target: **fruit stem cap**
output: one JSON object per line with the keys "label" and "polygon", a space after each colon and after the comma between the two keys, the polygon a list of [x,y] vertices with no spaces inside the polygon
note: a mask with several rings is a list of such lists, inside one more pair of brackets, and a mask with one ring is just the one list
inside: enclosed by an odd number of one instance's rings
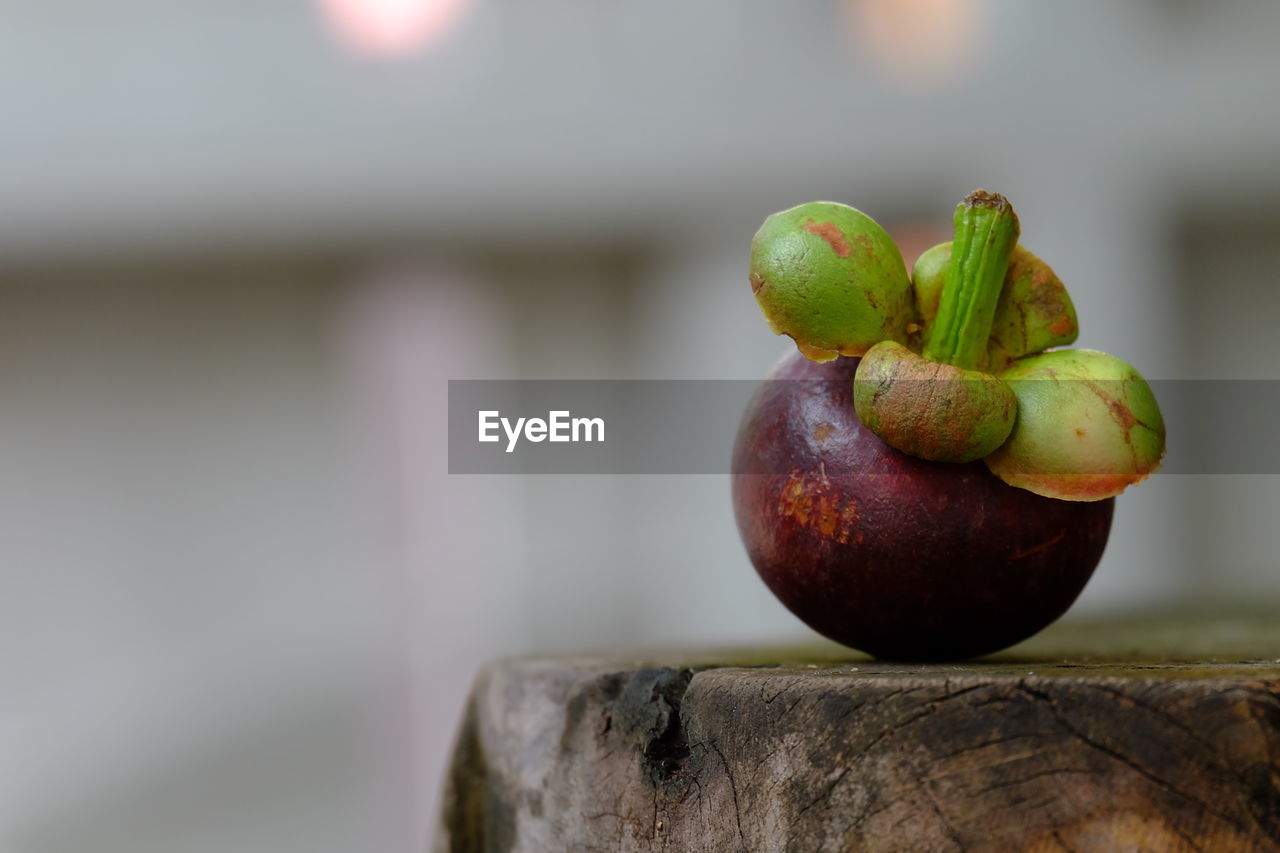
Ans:
{"label": "fruit stem cap", "polygon": [[923,353],[926,359],[967,369],[979,368],[985,359],[990,331],[1012,253],[1020,235],[1020,224],[1014,208],[1003,195],[980,189],[969,194],[957,207],[953,218],[954,234],[952,253],[946,271],[937,315]]}

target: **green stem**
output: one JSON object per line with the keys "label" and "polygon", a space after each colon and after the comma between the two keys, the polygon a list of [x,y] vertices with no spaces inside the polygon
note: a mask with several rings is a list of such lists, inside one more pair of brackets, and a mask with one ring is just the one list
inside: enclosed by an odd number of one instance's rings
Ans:
{"label": "green stem", "polygon": [[954,218],[954,237],[951,256],[946,272],[937,315],[923,354],[929,360],[974,370],[984,362],[995,309],[1003,286],[1011,254],[1020,234],[1018,218],[1009,202],[1000,194],[977,190],[957,206]]}

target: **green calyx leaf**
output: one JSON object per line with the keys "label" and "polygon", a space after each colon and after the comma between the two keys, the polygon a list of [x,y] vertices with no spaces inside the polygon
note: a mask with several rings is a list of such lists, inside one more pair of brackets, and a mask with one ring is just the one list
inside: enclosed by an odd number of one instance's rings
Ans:
{"label": "green calyx leaf", "polygon": [[[1049,265],[1019,244],[1012,253],[990,329],[985,357],[978,367],[999,372],[1018,359],[1054,347],[1066,346],[1077,340],[1079,329],[1075,308],[1065,287]],[[937,244],[919,256],[913,267],[912,281],[926,341],[932,331],[942,293],[946,269],[951,257],[952,242]]]}
{"label": "green calyx leaf", "polygon": [[993,375],[928,360],[897,343],[885,341],[868,350],[859,365],[854,379],[854,401],[859,420],[889,445],[911,455],[932,461],[970,462],[988,455],[1004,443],[1013,427],[1018,408],[1014,394],[1005,383]]}
{"label": "green calyx leaf", "polygon": [[829,361],[841,355],[860,356],[880,340],[906,341],[909,326],[916,320],[913,292],[901,254],[887,232],[872,219],[854,208],[831,202],[812,202],[769,216],[751,241],[750,282],[758,302],[773,332],[790,336],[804,356],[816,361]]}
{"label": "green calyx leaf", "polygon": [[1057,350],[1023,358],[1001,375],[1018,400],[1019,416],[1007,443],[984,459],[990,470],[1007,483],[1047,497],[1078,501],[1094,501],[1112,497],[1146,478],[1159,467],[1165,451],[1165,424],[1152,390],[1136,369],[1117,357],[1091,350]]}
{"label": "green calyx leaf", "polygon": [[816,362],[861,355],[854,381],[854,404],[861,422],[890,446],[923,459],[961,463],[983,459],[992,472],[1009,485],[1061,500],[1090,501],[1113,497],[1159,468],[1165,449],[1165,424],[1151,389],[1138,372],[1116,357],[1090,350],[1050,350],[1074,342],[1079,332],[1076,312],[1065,287],[1048,265],[1018,244],[1020,228],[1016,212],[1002,195],[979,190],[967,197],[954,211],[955,239],[922,253],[908,279],[899,251],[885,230],[859,210],[831,202],[814,202],[774,214],[765,220],[752,242],[750,280],[754,294],[772,330],[792,337],[801,353]]}

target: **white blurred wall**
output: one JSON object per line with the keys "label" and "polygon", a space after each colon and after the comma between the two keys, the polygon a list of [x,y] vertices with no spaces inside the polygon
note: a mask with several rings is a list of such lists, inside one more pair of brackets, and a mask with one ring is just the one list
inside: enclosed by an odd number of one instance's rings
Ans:
{"label": "white blurred wall", "polygon": [[387,713],[396,697],[398,652],[383,620],[400,592],[390,570],[370,561],[369,510],[351,449],[349,417],[336,405],[333,288],[311,267],[252,269],[215,263],[204,272],[90,268],[57,276],[10,271],[0,289],[0,572],[0,663],[5,687],[0,709],[0,849],[7,851],[115,851],[359,849],[394,832],[396,777],[385,734],[404,722]]}

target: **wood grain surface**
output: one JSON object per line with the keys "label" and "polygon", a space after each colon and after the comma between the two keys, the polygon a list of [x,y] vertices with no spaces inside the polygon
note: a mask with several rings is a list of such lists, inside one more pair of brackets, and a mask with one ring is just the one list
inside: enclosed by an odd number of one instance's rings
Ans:
{"label": "wood grain surface", "polygon": [[899,665],[871,661],[835,647],[709,654],[661,653],[633,657],[529,659],[493,663],[479,675],[460,731],[436,844],[439,851],[781,851],[1280,851],[1280,626],[1265,618],[1085,624],[1056,628],[1000,657],[962,665]]}

